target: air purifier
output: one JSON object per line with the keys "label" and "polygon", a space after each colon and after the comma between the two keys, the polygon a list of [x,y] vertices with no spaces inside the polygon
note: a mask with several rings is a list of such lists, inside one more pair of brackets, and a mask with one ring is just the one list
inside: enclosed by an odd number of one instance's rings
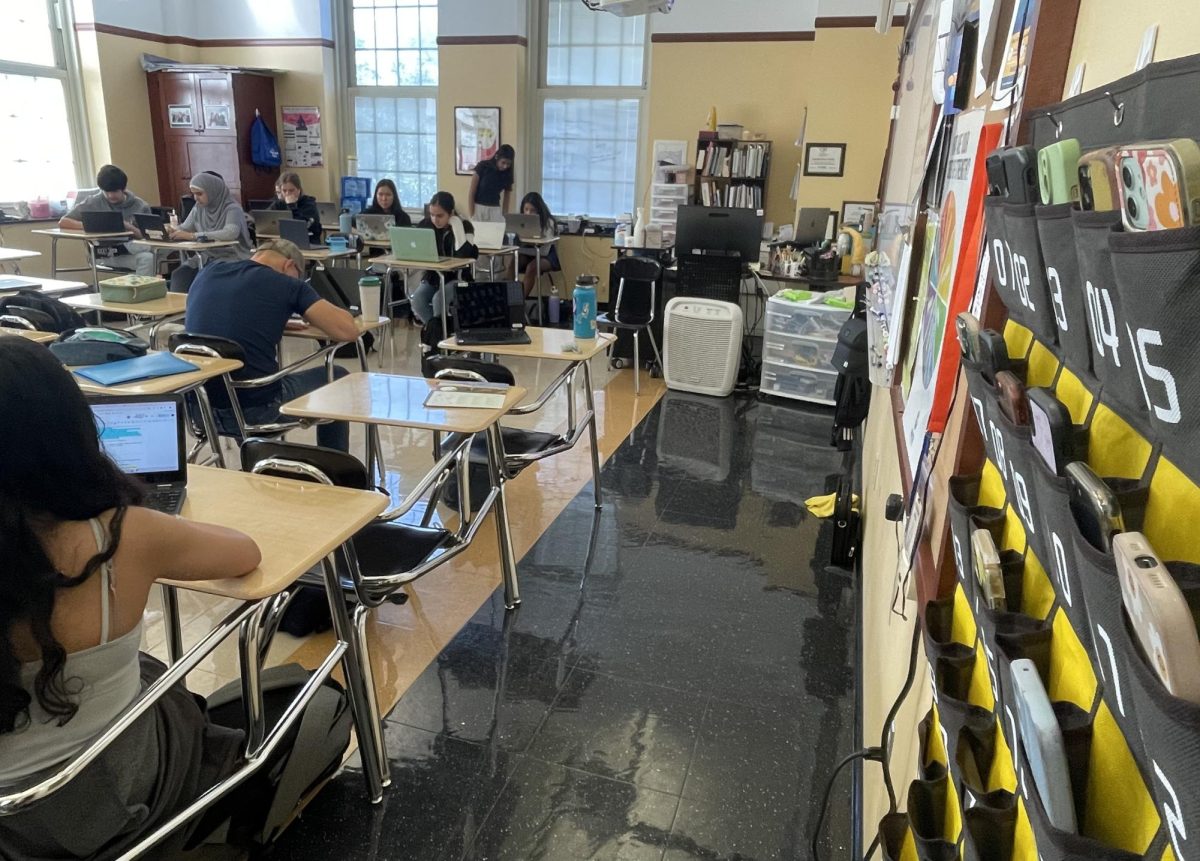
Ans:
{"label": "air purifier", "polygon": [[732,303],[698,298],[678,297],[667,302],[664,325],[665,357],[664,376],[669,389],[723,397],[731,394],[737,379],[743,330],[743,315],[739,306]]}

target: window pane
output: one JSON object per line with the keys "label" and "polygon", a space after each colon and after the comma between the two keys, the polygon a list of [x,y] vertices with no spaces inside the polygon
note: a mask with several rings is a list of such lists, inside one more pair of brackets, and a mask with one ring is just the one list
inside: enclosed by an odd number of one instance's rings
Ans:
{"label": "window pane", "polygon": [[356,84],[371,86],[432,86],[437,84],[437,46],[438,12],[437,0],[354,0],[352,21],[355,47],[359,49],[376,48],[380,51],[373,64],[356,56]]}
{"label": "window pane", "polygon": [[[644,17],[619,18],[607,13],[593,11],[578,0],[549,0],[549,15],[547,21],[547,49],[546,86],[581,85],[613,85],[642,86],[644,79],[643,59],[646,24]],[[618,53],[606,51],[598,56],[596,48],[600,47],[625,49]]]}
{"label": "window pane", "polygon": [[357,96],[355,102],[356,145],[360,176],[366,176],[376,180],[383,177],[392,178],[398,186],[402,203],[409,207],[416,207],[436,192],[437,178],[436,149],[436,99]]}
{"label": "window pane", "polygon": [[393,9],[375,9],[374,30],[375,44],[378,49],[395,49],[404,43],[402,37],[398,35],[397,22],[397,12]]}
{"label": "window pane", "polygon": [[621,49],[616,47],[601,47],[596,49],[596,74],[595,83],[599,86],[618,86],[621,82]]}
{"label": "window pane", "polygon": [[356,8],[353,15],[354,41],[356,49],[375,47],[375,37],[374,9],[360,9]]}
{"label": "window pane", "polygon": [[11,61],[54,67],[58,65],[54,52],[47,3],[43,0],[26,0],[22,3],[8,2],[3,4],[3,11],[0,15],[0,24],[3,28],[4,37],[0,42],[0,59]]}
{"label": "window pane", "polygon": [[632,181],[637,169],[638,100],[546,99],[544,111],[543,151],[543,192],[552,211],[557,214],[585,214],[598,217],[612,217],[632,209],[634,202],[634,189]]}
{"label": "window pane", "polygon": [[0,200],[28,200],[38,197],[58,197],[75,186],[75,170],[63,82],[57,79],[0,74],[0,86],[4,93],[4,108],[0,113]]}
{"label": "window pane", "polygon": [[405,48],[420,49],[422,42],[419,11],[414,7],[398,9],[394,14],[398,29],[398,45]]}

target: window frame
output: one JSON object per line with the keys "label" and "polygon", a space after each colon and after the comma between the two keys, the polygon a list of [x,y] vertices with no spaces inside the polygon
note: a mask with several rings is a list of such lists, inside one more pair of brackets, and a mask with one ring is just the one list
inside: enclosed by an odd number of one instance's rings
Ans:
{"label": "window frame", "polygon": [[[529,116],[526,140],[537,141],[539,145],[528,147],[528,174],[534,181],[533,186],[540,190],[544,185],[543,145],[545,125],[545,105],[547,100],[623,100],[636,99],[638,103],[638,129],[636,145],[637,156],[634,174],[635,198],[629,202],[631,215],[645,195],[647,131],[650,75],[651,33],[648,15],[643,17],[644,25],[642,79],[641,85],[629,86],[550,85],[546,83],[549,48],[548,37],[551,0],[536,0],[530,3],[529,30],[537,50],[532,52],[528,78],[533,104]],[[622,213],[614,213],[609,216],[590,214],[595,218],[616,218]],[[554,213],[557,217],[581,213]],[[610,14],[596,11],[591,14]]]}
{"label": "window frame", "polygon": [[[92,166],[92,148],[82,88],[82,77],[72,4],[66,0],[44,0],[51,29],[51,42],[55,57],[55,66],[44,66],[0,59],[0,74],[57,79],[63,83],[68,129],[70,135],[75,188],[94,187],[94,175],[90,173]],[[46,195],[54,193],[54,189],[44,189]]]}

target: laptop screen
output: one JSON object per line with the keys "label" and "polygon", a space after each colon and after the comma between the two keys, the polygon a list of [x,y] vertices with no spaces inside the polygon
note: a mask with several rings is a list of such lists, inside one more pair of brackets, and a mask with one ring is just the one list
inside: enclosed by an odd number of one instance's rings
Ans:
{"label": "laptop screen", "polygon": [[183,482],[186,477],[186,459],[184,445],[183,399],[177,396],[162,396],[132,397],[94,397],[90,402],[102,449],[124,472],[151,483]]}
{"label": "laptop screen", "polygon": [[508,286],[506,282],[477,282],[460,284],[456,287],[455,298],[455,319],[459,330],[477,328],[508,327],[510,323],[508,299]]}

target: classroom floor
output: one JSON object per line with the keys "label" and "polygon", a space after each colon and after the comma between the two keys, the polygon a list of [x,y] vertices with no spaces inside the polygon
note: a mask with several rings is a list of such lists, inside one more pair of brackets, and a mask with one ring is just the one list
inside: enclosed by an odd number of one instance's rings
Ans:
{"label": "classroom floor", "polygon": [[[585,449],[523,473],[509,489],[524,602],[516,612],[504,612],[490,535],[464,565],[417,583],[407,606],[384,608],[376,620],[372,647],[385,706],[392,784],[380,806],[367,805],[356,754],[290,827],[271,857],[294,859],[617,859],[621,860],[808,859],[808,841],[827,776],[852,743],[856,588],[850,580],[824,571],[832,525],[808,515],[803,500],[829,490],[842,458],[828,446],[830,412],[740,398],[713,399],[668,392],[655,380],[633,398],[630,372],[609,373],[601,361],[596,372],[601,392],[604,508],[593,509]],[[827,823],[824,858],[847,857],[850,848],[845,776]],[[390,455],[405,456],[406,440],[392,440]],[[291,652],[303,660],[309,648],[303,643]]]}

